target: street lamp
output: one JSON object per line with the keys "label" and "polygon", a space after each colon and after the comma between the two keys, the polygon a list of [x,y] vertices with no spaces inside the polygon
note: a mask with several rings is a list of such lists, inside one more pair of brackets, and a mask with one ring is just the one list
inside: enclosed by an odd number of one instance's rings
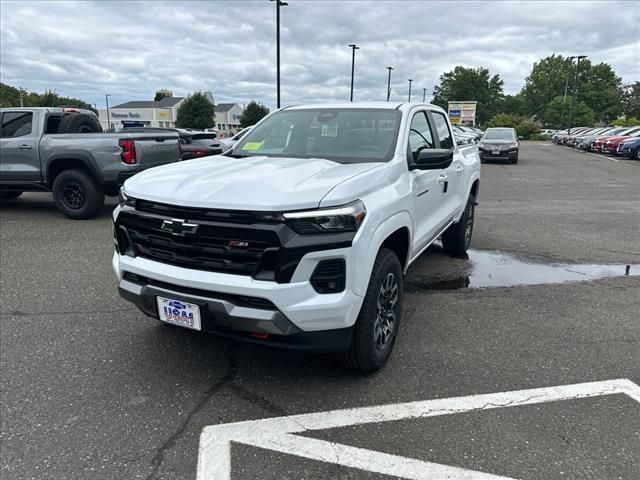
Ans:
{"label": "street lamp", "polygon": [[281,98],[280,75],[280,7],[289,5],[287,3],[281,0],[270,0],[276,2],[276,57],[277,66],[276,64],[277,74],[277,108],[280,108],[281,104]]}
{"label": "street lamp", "polygon": [[411,100],[411,87],[413,80],[414,79],[408,79],[409,85],[408,101],[410,102]]}
{"label": "street lamp", "polygon": [[386,67],[388,70],[388,77],[387,96],[387,102],[389,102],[390,98],[390,94],[391,90],[390,86],[391,72],[394,68],[392,67]]}
{"label": "street lamp", "polygon": [[355,59],[355,50],[359,49],[358,45],[352,44],[351,44],[348,46],[352,48],[352,59],[351,80],[351,84],[350,101],[353,102],[354,79]]}
{"label": "street lamp", "polygon": [[111,131],[110,117],[109,108],[108,97],[112,96],[109,94],[105,94],[106,107],[107,121],[107,130],[110,131]]}
{"label": "street lamp", "polygon": [[[569,77],[570,69],[569,69],[566,74],[565,90],[564,91],[563,101],[561,113],[561,117],[560,128],[563,128],[564,124],[564,118],[565,110],[566,98],[568,90]],[[572,65],[572,61],[577,57],[571,55],[568,59],[570,60],[570,65]]]}
{"label": "street lamp", "polygon": [[569,125],[568,134],[571,135],[571,130],[573,118],[574,107],[576,94],[577,94],[578,84],[579,76],[578,78],[580,60],[588,57],[585,55],[574,56],[577,60],[575,78],[572,98],[570,110],[569,121]]}
{"label": "street lamp", "polygon": [[423,88],[423,103],[426,103],[426,94],[427,88]]}

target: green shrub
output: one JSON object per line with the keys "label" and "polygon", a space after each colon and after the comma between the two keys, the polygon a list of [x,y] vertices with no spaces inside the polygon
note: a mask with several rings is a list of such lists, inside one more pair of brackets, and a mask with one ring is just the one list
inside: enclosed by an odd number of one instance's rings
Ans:
{"label": "green shrub", "polygon": [[550,140],[550,136],[548,135],[543,134],[539,133],[535,133],[537,134],[533,134],[529,139],[529,140],[538,141],[545,141]]}

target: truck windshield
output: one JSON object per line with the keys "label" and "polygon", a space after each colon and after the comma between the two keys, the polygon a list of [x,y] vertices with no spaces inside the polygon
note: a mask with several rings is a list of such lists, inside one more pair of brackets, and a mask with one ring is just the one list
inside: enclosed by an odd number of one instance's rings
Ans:
{"label": "truck windshield", "polygon": [[346,108],[344,109],[310,109],[286,110],[275,113],[251,130],[234,148],[234,156],[256,156],[308,158],[323,158],[342,163],[384,162],[393,158],[401,114],[397,109],[370,109]]}

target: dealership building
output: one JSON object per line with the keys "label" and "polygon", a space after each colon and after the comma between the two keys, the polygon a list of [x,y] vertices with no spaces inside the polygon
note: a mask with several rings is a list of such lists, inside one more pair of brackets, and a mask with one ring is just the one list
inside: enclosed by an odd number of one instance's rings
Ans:
{"label": "dealership building", "polygon": [[107,109],[100,109],[99,114],[100,122],[104,130],[137,127],[175,127],[178,107],[185,101],[185,97],[165,97],[158,101],[130,101],[109,108],[109,123],[107,120]]}
{"label": "dealership building", "polygon": [[240,129],[240,119],[245,109],[240,104],[234,103],[221,103],[215,106],[215,121],[217,130],[224,133],[235,132]]}

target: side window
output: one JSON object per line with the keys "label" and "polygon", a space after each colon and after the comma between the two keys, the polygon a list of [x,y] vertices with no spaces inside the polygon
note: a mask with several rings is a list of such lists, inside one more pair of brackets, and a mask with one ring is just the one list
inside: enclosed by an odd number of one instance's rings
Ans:
{"label": "side window", "polygon": [[4,138],[9,137],[18,137],[30,134],[32,130],[32,120],[33,114],[30,112],[4,112],[2,119],[2,124],[0,136]]}
{"label": "side window", "polygon": [[413,161],[416,162],[421,151],[425,149],[430,149],[434,148],[434,143],[425,112],[420,112],[415,114],[412,120],[409,135],[409,148]]}
{"label": "side window", "polygon": [[443,114],[438,112],[431,112],[433,118],[440,142],[440,148],[445,149],[450,149],[454,147],[453,139],[446,120]]}

